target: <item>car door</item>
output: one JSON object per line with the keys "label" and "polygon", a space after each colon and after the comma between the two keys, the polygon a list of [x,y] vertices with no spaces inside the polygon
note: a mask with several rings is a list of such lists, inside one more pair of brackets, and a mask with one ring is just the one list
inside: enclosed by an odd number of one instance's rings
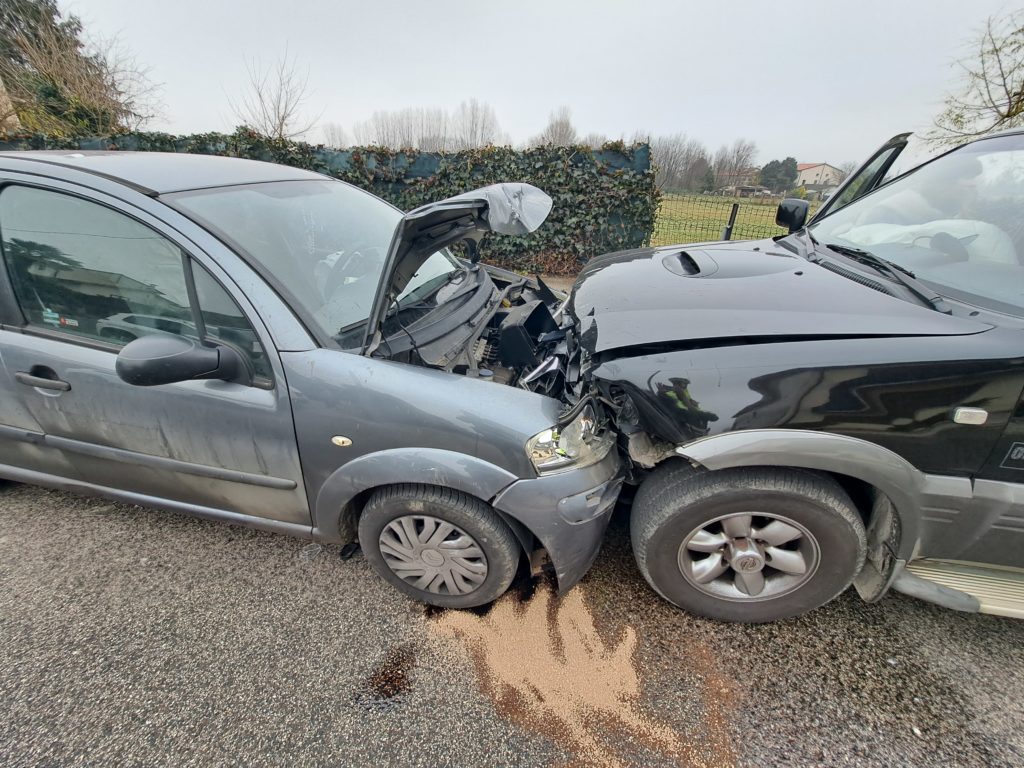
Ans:
{"label": "car door", "polygon": [[[232,514],[306,525],[310,522],[287,391],[277,356],[258,317],[242,296],[227,289],[232,283],[207,256],[182,246],[181,239],[148,214],[102,194],[56,183],[49,186],[9,184],[0,189],[0,233],[8,297],[13,297],[21,322],[5,324],[0,331],[3,368],[0,390],[11,401],[2,406],[4,456],[22,468],[45,473],[51,482],[63,478],[81,481],[142,503],[181,507],[200,514]],[[214,381],[191,381],[154,387],[131,386],[118,378],[114,369],[118,350],[132,339],[152,333],[177,334],[234,346],[252,366],[253,385]],[[11,443],[41,444],[47,452],[30,464]]]}
{"label": "car door", "polygon": [[1024,567],[1024,397],[1022,397],[1014,413],[985,463],[973,480],[975,503],[970,516],[971,527],[963,529],[955,559],[1001,566]]}

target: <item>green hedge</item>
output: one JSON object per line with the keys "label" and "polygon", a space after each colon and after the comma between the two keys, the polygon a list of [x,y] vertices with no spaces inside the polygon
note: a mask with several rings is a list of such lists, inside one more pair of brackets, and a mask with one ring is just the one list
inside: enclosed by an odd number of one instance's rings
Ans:
{"label": "green hedge", "polygon": [[611,143],[596,151],[586,147],[543,147],[519,150],[508,147],[488,147],[448,154],[425,153],[414,150],[394,151],[378,147],[358,148],[341,151],[300,142],[269,140],[242,127],[232,134],[215,133],[178,136],[159,133],[139,133],[87,139],[57,140],[37,135],[0,141],[0,149],[111,149],[183,152],[234,156],[270,161],[325,173],[375,193],[405,210],[498,181],[519,181],[532,183],[552,196],[554,207],[546,223],[534,234],[526,238],[488,234],[482,245],[482,258],[489,263],[524,272],[574,274],[585,260],[600,253],[642,246],[650,242],[659,205],[648,145]]}

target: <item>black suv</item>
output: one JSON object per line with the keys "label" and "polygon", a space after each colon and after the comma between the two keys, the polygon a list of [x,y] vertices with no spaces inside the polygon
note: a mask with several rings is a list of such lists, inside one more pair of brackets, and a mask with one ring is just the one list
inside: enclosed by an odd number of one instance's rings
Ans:
{"label": "black suv", "polygon": [[877,600],[891,588],[954,608],[1022,617],[1024,604],[1024,385],[1024,133],[1016,131],[968,143],[892,180],[887,174],[908,139],[904,134],[884,145],[805,226],[807,203],[784,200],[777,217],[790,235],[762,241],[704,243],[610,254],[591,261],[579,277],[570,304],[592,379],[602,391],[639,484],[630,527],[637,563],[656,592],[689,611],[728,620],[765,621],[792,616],[821,605],[854,583],[865,600]]}

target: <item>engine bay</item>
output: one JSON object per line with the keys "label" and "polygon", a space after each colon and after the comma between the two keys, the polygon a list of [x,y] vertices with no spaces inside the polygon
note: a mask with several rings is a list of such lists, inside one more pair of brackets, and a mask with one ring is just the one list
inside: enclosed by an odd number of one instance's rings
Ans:
{"label": "engine bay", "polygon": [[[580,400],[580,353],[573,324],[564,311],[565,297],[555,293],[538,277],[530,278],[486,265],[473,278],[478,284],[476,291],[460,290],[451,304],[450,318],[440,317],[429,322],[425,313],[412,322],[399,325],[384,354],[393,359],[440,369],[456,374],[521,388],[560,399],[570,408]],[[443,312],[449,308],[442,302],[434,309]]]}

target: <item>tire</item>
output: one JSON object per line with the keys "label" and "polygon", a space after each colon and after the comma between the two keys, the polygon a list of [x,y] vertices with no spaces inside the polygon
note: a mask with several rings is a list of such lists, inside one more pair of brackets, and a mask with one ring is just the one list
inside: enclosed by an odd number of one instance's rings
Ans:
{"label": "tire", "polygon": [[[490,603],[506,592],[517,572],[521,549],[511,529],[486,503],[455,490],[423,485],[401,484],[376,491],[367,502],[359,519],[358,536],[364,555],[376,573],[408,596],[418,601],[445,608],[470,608]],[[439,522],[456,529],[446,533]]]}
{"label": "tire", "polygon": [[724,621],[758,623],[790,618],[822,606],[844,591],[862,567],[866,551],[866,531],[856,508],[844,490],[830,478],[798,469],[750,468],[698,472],[677,463],[657,469],[639,488],[633,507],[630,526],[635,559],[644,578],[664,599],[692,613]]}

